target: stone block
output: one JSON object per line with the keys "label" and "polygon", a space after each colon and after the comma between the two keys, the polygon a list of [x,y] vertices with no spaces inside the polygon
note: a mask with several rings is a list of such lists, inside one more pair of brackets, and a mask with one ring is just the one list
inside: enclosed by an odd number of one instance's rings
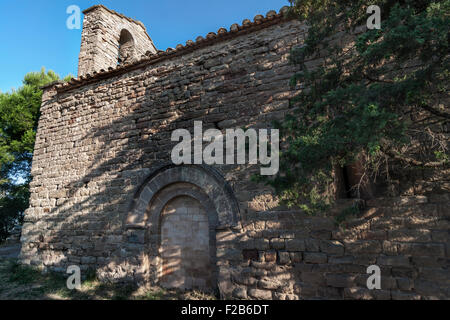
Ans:
{"label": "stone block", "polygon": [[346,253],[353,254],[364,254],[379,253],[382,251],[382,247],[380,242],[378,241],[344,241],[345,249]]}
{"label": "stone block", "polygon": [[145,230],[128,230],[127,233],[127,241],[131,243],[142,244],[146,243],[145,242]]}
{"label": "stone block", "polygon": [[413,288],[413,280],[408,278],[397,278],[397,286],[400,290],[405,291],[411,291]]}
{"label": "stone block", "polygon": [[316,285],[321,285],[321,286],[326,284],[326,280],[324,274],[319,272],[315,272],[317,271],[313,272],[302,272],[301,275],[301,280],[302,282]]}
{"label": "stone block", "polygon": [[279,251],[278,254],[278,263],[281,265],[285,265],[290,263],[290,256],[289,252]]}
{"label": "stone block", "polygon": [[430,242],[431,240],[431,231],[429,230],[419,230],[415,229],[417,230],[396,230],[388,231],[388,238],[390,241],[405,242]]}
{"label": "stone block", "polygon": [[327,241],[323,240],[322,242],[321,240],[320,247],[321,251],[328,254],[339,255],[343,255],[344,253],[344,245],[338,241]]}
{"label": "stone block", "polygon": [[320,250],[320,240],[314,239],[306,239],[305,242],[306,251],[313,252],[319,252]]}
{"label": "stone block", "polygon": [[231,281],[231,275],[230,271],[226,268],[221,267],[219,268],[218,281],[218,288],[222,299],[228,299],[232,297],[232,292],[233,294],[234,287]]}
{"label": "stone block", "polygon": [[286,240],[286,250],[291,252],[300,251],[305,251],[305,244],[304,240],[294,239],[288,239],[290,240]]}
{"label": "stone block", "polygon": [[344,299],[361,300],[372,300],[373,298],[370,290],[366,288],[354,287],[350,288],[345,288],[344,291]]}
{"label": "stone block", "polygon": [[271,300],[272,298],[272,291],[267,290],[253,289],[249,289],[248,294],[250,297],[259,300]]}
{"label": "stone block", "polygon": [[391,290],[372,290],[371,293],[374,299],[377,300],[390,300],[392,299],[391,294]]}
{"label": "stone block", "polygon": [[270,248],[270,243],[268,239],[255,239],[254,244],[256,249],[261,250],[269,250]]}
{"label": "stone block", "polygon": [[343,274],[328,274],[326,277],[326,284],[329,286],[340,288],[347,288],[354,287],[356,284],[356,280],[355,282],[356,277],[355,275]]}
{"label": "stone block", "polygon": [[301,252],[291,252],[290,254],[290,258],[293,264],[294,263],[299,263],[303,261],[303,256]]}
{"label": "stone block", "polygon": [[267,279],[262,279],[257,282],[258,289],[259,288],[267,290],[276,290],[280,288],[283,284],[281,282],[271,279],[269,279],[265,278]]}
{"label": "stone block", "polygon": [[95,264],[97,260],[97,258],[95,257],[82,257],[81,260],[81,264],[85,264],[83,265],[90,264]]}
{"label": "stone block", "polygon": [[352,256],[346,256],[342,257],[338,256],[330,256],[328,260],[329,263],[332,264],[352,264],[354,261],[354,257]]}
{"label": "stone block", "polygon": [[399,254],[406,255],[416,256],[445,257],[445,244],[425,243],[400,243],[398,246],[398,250]]}
{"label": "stone block", "polygon": [[248,298],[247,294],[247,290],[245,288],[241,287],[238,287],[234,289],[232,293],[232,297],[238,299],[244,300]]}
{"label": "stone block", "polygon": [[244,249],[242,252],[243,259],[246,260],[258,261],[259,259],[259,255],[258,250],[254,249]]}
{"label": "stone block", "polygon": [[323,253],[313,253],[305,252],[304,255],[304,262],[307,263],[318,264],[322,263],[326,263],[328,259],[327,255]]}
{"label": "stone block", "polygon": [[410,264],[410,260],[408,257],[404,256],[380,256],[377,260],[377,264],[381,266],[389,266],[404,267],[408,267]]}
{"label": "stone block", "polygon": [[271,263],[275,263],[277,260],[277,255],[276,251],[270,251],[265,253],[265,261]]}
{"label": "stone block", "polygon": [[398,247],[397,244],[389,241],[383,241],[382,244],[382,252],[387,255],[397,255],[398,251]]}
{"label": "stone block", "polygon": [[270,241],[270,245],[272,249],[279,250],[284,250],[285,248],[285,240],[283,239],[271,239]]}
{"label": "stone block", "polygon": [[404,292],[396,291],[392,291],[392,300],[421,300],[421,296],[417,294],[413,293]]}
{"label": "stone block", "polygon": [[414,287],[416,292],[422,296],[433,297],[437,297],[440,295],[440,291],[439,286],[435,283],[429,281],[419,280],[415,280],[414,283]]}

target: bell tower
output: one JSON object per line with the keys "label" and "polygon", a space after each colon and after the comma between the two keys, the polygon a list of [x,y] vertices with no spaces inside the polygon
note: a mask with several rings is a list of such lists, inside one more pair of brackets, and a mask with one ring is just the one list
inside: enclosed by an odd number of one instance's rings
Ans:
{"label": "bell tower", "polygon": [[107,8],[102,5],[97,5],[83,11],[84,16],[81,47],[79,57],[78,72],[78,76],[83,76],[97,72],[102,69],[106,70],[112,66],[114,68],[121,64],[128,64],[136,61],[147,52],[155,53],[157,51],[142,22],[134,20]]}

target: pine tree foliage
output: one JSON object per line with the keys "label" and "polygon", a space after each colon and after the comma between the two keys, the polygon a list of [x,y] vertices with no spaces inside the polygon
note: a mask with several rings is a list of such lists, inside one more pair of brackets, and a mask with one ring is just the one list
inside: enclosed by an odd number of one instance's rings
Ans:
{"label": "pine tree foliage", "polygon": [[[293,112],[282,122],[276,125],[281,131],[284,148],[280,161],[280,174],[268,181],[288,205],[301,207],[311,213],[326,209],[334,200],[333,187],[335,168],[347,166],[358,160],[364,160],[364,176],[374,181],[381,175],[389,182],[390,172],[394,163],[404,167],[438,170],[448,169],[449,89],[449,49],[450,1],[392,1],[388,0],[372,1],[301,0],[293,2],[292,13],[308,25],[309,31],[303,46],[292,49],[291,60],[301,70],[292,78],[291,85],[299,90],[291,105]],[[366,11],[368,6],[373,4],[381,7],[381,29],[368,30],[365,26],[370,15]]]}
{"label": "pine tree foliage", "polygon": [[39,72],[28,73],[24,78],[22,87],[9,93],[0,93],[0,242],[7,237],[12,227],[21,220],[24,210],[28,207],[31,164],[42,96],[41,87],[49,83],[59,80],[58,76],[52,71],[46,72],[44,68]]}

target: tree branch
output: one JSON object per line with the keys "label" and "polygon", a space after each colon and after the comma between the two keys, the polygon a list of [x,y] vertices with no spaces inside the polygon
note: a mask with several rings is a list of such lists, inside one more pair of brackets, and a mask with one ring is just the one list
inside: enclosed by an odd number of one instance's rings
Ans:
{"label": "tree branch", "polygon": [[445,112],[440,111],[434,108],[427,105],[421,105],[423,104],[419,105],[421,108],[437,116],[442,117],[446,119],[450,119],[450,114]]}
{"label": "tree branch", "polygon": [[432,168],[436,168],[444,166],[446,163],[446,161],[434,162],[426,162],[426,163],[418,161],[412,158],[408,157],[401,156],[397,154],[391,150],[385,150],[381,147],[381,151],[388,156],[396,160],[407,163],[411,165],[419,167]]}

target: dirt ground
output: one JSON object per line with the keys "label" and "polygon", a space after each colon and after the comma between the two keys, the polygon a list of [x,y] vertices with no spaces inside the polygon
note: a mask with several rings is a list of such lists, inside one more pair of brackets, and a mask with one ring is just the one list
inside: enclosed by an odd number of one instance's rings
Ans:
{"label": "dirt ground", "polygon": [[21,248],[16,245],[0,246],[0,300],[216,300],[215,295],[198,292],[182,292],[174,290],[167,290],[156,287],[143,287],[139,288],[128,284],[111,284],[99,282],[94,276],[88,277],[82,284],[81,290],[68,290],[66,284],[66,279],[63,275],[57,274],[45,274],[38,270],[27,266],[23,266],[17,263],[17,255]]}

